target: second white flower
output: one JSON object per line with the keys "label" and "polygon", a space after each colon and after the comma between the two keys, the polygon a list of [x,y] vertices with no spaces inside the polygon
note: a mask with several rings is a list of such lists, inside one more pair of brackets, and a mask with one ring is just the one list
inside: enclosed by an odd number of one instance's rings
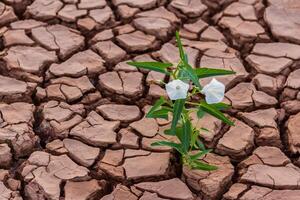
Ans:
{"label": "second white flower", "polygon": [[221,102],[224,98],[225,89],[225,85],[222,83],[218,81],[214,78],[213,78],[210,83],[204,86],[201,92],[205,95],[205,99],[208,104],[212,104]]}

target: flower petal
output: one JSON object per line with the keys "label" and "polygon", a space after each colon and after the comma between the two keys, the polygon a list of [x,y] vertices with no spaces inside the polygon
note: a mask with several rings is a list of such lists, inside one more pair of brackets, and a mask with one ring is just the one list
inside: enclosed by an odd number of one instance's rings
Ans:
{"label": "flower petal", "polygon": [[183,81],[177,79],[172,81],[167,84],[166,85],[166,90],[168,95],[171,100],[184,99],[186,98],[189,87],[189,85],[188,84],[183,82]]}
{"label": "flower petal", "polygon": [[208,104],[212,104],[221,102],[224,98],[225,91],[225,87],[223,83],[220,82],[213,78],[210,83],[204,86],[201,92],[204,94],[205,94],[205,99]]}

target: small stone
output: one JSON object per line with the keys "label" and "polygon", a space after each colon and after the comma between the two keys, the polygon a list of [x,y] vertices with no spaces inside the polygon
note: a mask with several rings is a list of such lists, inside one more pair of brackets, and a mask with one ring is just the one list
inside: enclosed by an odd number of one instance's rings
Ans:
{"label": "small stone", "polygon": [[128,180],[136,180],[145,178],[156,177],[166,177],[168,174],[169,165],[170,153],[151,153],[150,155],[146,156],[141,156],[130,158],[125,159],[123,166],[125,170],[126,175]]}
{"label": "small stone", "polygon": [[50,153],[58,154],[59,155],[68,153],[68,150],[64,147],[64,143],[60,140],[56,139],[49,143],[47,143],[46,148]]}
{"label": "small stone", "polygon": [[122,162],[123,161],[124,151],[123,149],[119,150],[108,150],[110,149],[106,150],[104,157],[102,158],[101,162],[115,166],[119,166]]}
{"label": "small stone", "polygon": [[146,0],[142,1],[136,0],[112,0],[113,4],[116,6],[123,4],[127,5],[131,7],[135,7],[143,9],[148,9],[152,8],[156,6],[157,0]]}
{"label": "small stone", "polygon": [[297,114],[290,117],[286,123],[287,131],[287,137],[289,150],[294,154],[296,154],[300,152],[300,139],[299,135],[300,121],[300,113]]}
{"label": "small stone", "polygon": [[21,20],[11,23],[10,26],[12,29],[20,30],[21,29],[26,30],[30,30],[37,27],[41,26],[45,26],[46,24],[46,23],[32,19],[24,19],[26,20]]}
{"label": "small stone", "polygon": [[67,182],[64,188],[65,194],[65,200],[86,200],[92,198],[101,198],[104,194],[103,188],[99,185],[98,181],[94,179],[93,179],[89,181],[78,182],[74,182],[68,181]]}
{"label": "small stone", "polygon": [[3,168],[9,167],[12,161],[12,155],[11,150],[7,144],[5,143],[1,144],[0,145],[0,167]]}
{"label": "small stone", "polygon": [[172,23],[179,23],[180,21],[174,13],[167,10],[164,6],[161,6],[155,9],[142,12],[140,12],[135,16],[138,17],[146,17],[161,18],[165,19],[171,22]]}
{"label": "small stone", "polygon": [[0,75],[0,97],[2,102],[6,102],[10,103],[11,102],[20,101],[31,102],[31,96],[33,93],[34,87],[30,87],[30,86],[28,83],[12,78]]}
{"label": "small stone", "polygon": [[238,109],[244,109],[252,107],[254,103],[253,102],[252,95],[255,90],[255,88],[252,84],[248,83],[240,83],[227,92],[225,96],[229,99],[233,108]]}
{"label": "small stone", "polygon": [[130,190],[130,189],[123,185],[119,184],[118,184],[111,194],[109,194],[100,199],[103,200],[120,200],[124,199],[129,200],[138,200],[138,197],[133,194]]}
{"label": "small stone", "polygon": [[155,41],[155,37],[150,35],[147,35],[140,31],[135,31],[135,32],[127,34],[123,34],[116,37],[116,38],[120,45],[130,52],[143,51],[149,50],[153,48],[157,42]]}
{"label": "small stone", "polygon": [[120,136],[121,134],[120,144],[126,148],[133,148],[135,149],[139,147],[139,142],[138,144],[139,137],[131,131],[126,129],[121,129],[119,132]]}
{"label": "small stone", "polygon": [[141,10],[137,9],[139,8],[133,8],[126,5],[119,5],[118,7],[118,11],[117,9],[119,15],[122,17],[120,18],[127,19],[132,17]]}
{"label": "small stone", "polygon": [[77,19],[81,17],[86,15],[87,14],[87,10],[81,10],[77,9],[76,5],[71,4],[67,4],[69,5],[65,5],[58,13],[58,15],[63,21],[70,22],[76,22]]}
{"label": "small stone", "polygon": [[189,189],[181,180],[177,178],[156,182],[144,182],[136,184],[135,187],[141,190],[158,193],[157,194],[160,196],[165,198],[183,200],[190,200],[194,199],[192,193]]}
{"label": "small stone", "polygon": [[265,128],[260,129],[258,134],[255,139],[257,145],[262,146],[273,146],[281,148],[282,146],[279,130],[276,128],[269,127],[265,127]]}
{"label": "small stone", "polygon": [[[255,44],[254,49],[253,47],[252,53],[258,54],[259,55],[263,55],[273,57],[278,57],[276,58],[282,57],[286,57],[291,59],[296,60],[300,59],[300,55],[299,50],[300,52],[300,46],[295,44],[289,43],[275,42],[277,43],[259,43]],[[276,51],[273,50],[276,49]]]}
{"label": "small stone", "polygon": [[46,65],[47,64],[58,61],[56,55],[54,51],[49,51],[40,47],[19,46],[15,46],[8,49],[7,54],[3,59],[6,61],[8,70],[19,70],[25,72],[39,74],[43,71]]}
{"label": "small stone", "polygon": [[298,168],[291,164],[287,166],[283,167],[275,167],[259,164],[254,164],[249,167],[246,173],[241,178],[241,182],[248,183],[252,183],[267,187],[269,187],[277,189],[299,189],[298,181],[300,176],[300,172]]}
{"label": "small stone", "polygon": [[[172,63],[178,63],[179,61],[179,53],[177,49],[177,47],[170,43],[165,43],[160,50],[156,53],[158,58],[163,61],[165,62]],[[199,51],[193,48],[186,47],[185,50],[188,56],[189,63],[193,66],[195,67],[196,66],[196,62],[199,52]]]}
{"label": "small stone", "polygon": [[221,198],[221,195],[225,192],[231,181],[231,179],[234,173],[234,169],[231,163],[229,158],[225,156],[220,156],[211,153],[206,155],[203,159],[204,162],[218,167],[218,169],[213,171],[192,170],[185,166],[183,168],[183,174],[182,178],[187,184],[190,187],[198,193],[199,193],[206,199],[217,199]]}
{"label": "small stone", "polygon": [[109,144],[115,144],[116,142],[116,134],[115,130],[117,129],[119,125],[119,121],[108,121],[104,120],[100,115],[93,111],[89,113],[89,114],[85,121],[82,122],[70,130],[70,135],[78,137],[81,139],[85,142],[92,145],[101,147],[102,146],[106,146]]}
{"label": "small stone", "polygon": [[133,20],[134,26],[138,29],[147,33],[155,36],[158,38],[163,40],[166,39],[171,32],[172,30],[172,24],[167,20],[162,18],[146,17],[140,17]]}
{"label": "small stone", "polygon": [[207,6],[200,1],[194,0],[175,0],[171,2],[170,6],[181,11],[183,13],[188,17],[198,17],[202,15],[207,9]]}
{"label": "small stone", "polygon": [[77,140],[70,139],[66,138],[68,139],[64,139],[63,142],[64,146],[68,152],[69,156],[74,160],[80,164],[86,167],[89,167],[94,163],[100,152],[100,149],[89,146]]}
{"label": "small stone", "polygon": [[11,6],[5,5],[5,4],[1,2],[0,5],[0,26],[2,26],[9,23],[17,20],[18,19],[14,12],[14,10]]}
{"label": "small stone", "polygon": [[108,30],[104,30],[96,34],[91,40],[92,43],[95,43],[101,41],[109,40],[113,38],[114,36],[112,29],[106,29]]}
{"label": "small stone", "polygon": [[219,141],[216,148],[216,152],[220,153],[222,155],[229,155],[231,158],[236,159],[241,159],[245,157],[246,155],[250,153],[254,146],[254,130],[242,122],[238,120],[235,120],[235,126],[230,127],[229,131],[225,133],[221,139]]}
{"label": "small stone", "polygon": [[104,105],[98,106],[96,110],[100,112],[106,119],[117,121],[128,122],[134,121],[140,118],[141,114],[141,113],[138,107],[133,105],[125,105],[111,104],[108,104]]}
{"label": "small stone", "polygon": [[86,18],[81,18],[77,20],[77,24],[79,28],[89,31],[93,30],[97,25],[98,24],[94,21],[96,20],[94,20],[89,17],[84,17]]}
{"label": "small stone", "polygon": [[291,162],[289,158],[279,149],[275,147],[263,146],[262,147],[258,147],[253,153],[255,155],[259,157],[265,165],[276,166],[284,166]]}
{"label": "small stone", "polygon": [[258,74],[253,78],[253,82],[258,88],[258,89],[263,91],[268,94],[275,96],[279,90],[283,87],[283,82],[280,78],[276,78],[266,75],[262,74]]}
{"label": "small stone", "polygon": [[193,33],[199,34],[201,32],[206,28],[208,27],[208,24],[201,19],[197,20],[196,22],[189,24],[185,24],[183,25],[185,29]]}
{"label": "small stone", "polygon": [[108,41],[102,41],[104,42],[99,42],[94,45],[93,48],[94,49],[104,58],[106,62],[113,63],[117,63],[121,61],[126,56],[126,52],[122,49],[113,43],[114,42]]}
{"label": "small stone", "polygon": [[63,3],[61,1],[57,0],[37,0],[32,3],[32,4],[28,6],[26,12],[27,12],[35,18],[42,20],[47,20],[55,18],[57,16],[57,12],[63,7]]}
{"label": "small stone", "polygon": [[251,190],[248,191],[239,199],[243,200],[254,199],[258,199],[262,198],[265,200],[270,200],[279,199],[281,198],[283,200],[297,200],[297,197],[298,199],[300,193],[299,190],[272,190],[268,188],[255,186],[253,186],[252,185]]}
{"label": "small stone", "polygon": [[78,3],[78,8],[81,9],[91,9],[102,8],[106,6],[107,5],[105,0],[81,0],[79,4]]}
{"label": "small stone", "polygon": [[90,50],[86,50],[73,55],[73,56],[64,62],[57,64],[56,63],[51,65],[49,69],[49,73],[53,74],[55,77],[68,76],[75,77],[79,77],[85,75],[92,75],[100,73],[104,71],[105,69],[104,64],[104,60],[98,55],[92,51]]}
{"label": "small stone", "polygon": [[139,121],[134,122],[130,124],[131,129],[132,128],[142,135],[142,136],[147,137],[151,137],[155,136],[158,132],[158,128],[159,128],[157,123],[155,119],[144,118]]}
{"label": "small stone", "polygon": [[259,56],[251,54],[252,55],[247,56],[246,59],[246,60],[250,65],[252,67],[260,73],[263,73],[271,75],[279,75],[282,71],[290,66],[293,62],[291,59],[285,58],[274,58],[263,56]]}
{"label": "small stone", "polygon": [[[296,21],[295,21],[291,19],[295,19],[299,17],[299,7],[296,7],[300,4],[297,1],[295,5],[291,6],[290,2],[282,1],[271,1],[270,6],[266,8],[264,16],[264,19],[269,26],[273,35],[277,38],[285,41],[287,40],[292,42],[299,43],[300,39],[298,35],[299,30],[299,26]],[[289,27],[288,31],[285,30],[285,27]],[[288,20],[283,20],[284,18]]]}
{"label": "small stone", "polygon": [[256,126],[260,127],[261,128],[266,127],[270,127],[277,128],[277,124],[276,121],[278,117],[278,113],[277,112],[274,108],[269,108],[271,109],[257,110],[252,112],[248,112],[238,113],[238,114],[241,118],[245,120],[246,123],[253,127]]}
{"label": "small stone", "polygon": [[296,70],[290,73],[286,81],[285,86],[295,89],[300,89],[300,83],[299,79],[300,73],[300,69],[299,69],[297,70]]}
{"label": "small stone", "polygon": [[114,15],[110,7],[108,6],[105,7],[100,9],[96,9],[90,10],[89,15],[95,22],[101,25],[104,25],[110,21],[112,21],[114,19]]}
{"label": "small stone", "polygon": [[83,47],[84,45],[84,37],[80,35],[78,31],[75,30],[62,25],[57,24],[59,25],[54,25],[46,27],[40,27],[32,29],[32,35],[34,39],[42,45],[49,50],[58,50],[60,58],[64,59]]}
{"label": "small stone", "polygon": [[234,183],[236,184],[233,184],[230,188],[228,192],[226,192],[223,196],[224,200],[233,200],[238,199],[241,194],[245,191],[247,190],[247,185],[242,184],[238,183]]}
{"label": "small stone", "polygon": [[33,45],[34,43],[34,41],[32,40],[26,35],[24,30],[9,30],[5,32],[3,36],[4,45],[6,46],[19,45]]}

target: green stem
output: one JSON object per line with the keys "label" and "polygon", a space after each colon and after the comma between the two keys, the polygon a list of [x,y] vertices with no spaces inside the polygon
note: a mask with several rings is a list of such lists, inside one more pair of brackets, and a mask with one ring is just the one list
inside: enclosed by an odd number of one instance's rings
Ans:
{"label": "green stem", "polygon": [[199,106],[200,104],[192,102],[186,102],[187,104]]}

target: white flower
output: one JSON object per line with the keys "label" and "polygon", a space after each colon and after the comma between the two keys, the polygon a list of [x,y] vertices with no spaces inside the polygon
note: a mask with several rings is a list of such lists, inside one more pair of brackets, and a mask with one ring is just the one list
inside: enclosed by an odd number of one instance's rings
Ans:
{"label": "white flower", "polygon": [[218,81],[214,78],[213,78],[210,83],[204,86],[201,92],[204,94],[205,94],[205,99],[208,104],[212,104],[221,102],[223,100],[225,91],[225,87],[224,84]]}
{"label": "white flower", "polygon": [[167,84],[166,85],[166,90],[168,95],[171,100],[184,99],[187,97],[187,93],[189,88],[189,84],[186,83],[182,81],[177,79],[172,81]]}

